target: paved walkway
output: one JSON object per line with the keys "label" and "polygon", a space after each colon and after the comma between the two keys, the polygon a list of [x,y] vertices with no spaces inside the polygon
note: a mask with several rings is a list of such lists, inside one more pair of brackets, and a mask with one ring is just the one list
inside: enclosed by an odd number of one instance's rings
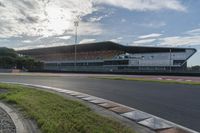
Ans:
{"label": "paved walkway", "polygon": [[8,114],[1,108],[0,109],[0,133],[16,133],[16,129],[14,124],[12,120]]}

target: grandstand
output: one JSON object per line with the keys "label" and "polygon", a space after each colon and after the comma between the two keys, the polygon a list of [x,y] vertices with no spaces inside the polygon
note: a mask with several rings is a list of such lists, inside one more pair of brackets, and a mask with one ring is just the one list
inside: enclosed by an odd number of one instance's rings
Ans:
{"label": "grandstand", "polygon": [[[99,72],[122,72],[145,71],[161,71],[182,70],[187,67],[187,61],[196,51],[196,49],[190,48],[180,48],[158,47],[152,47],[130,46],[126,46],[112,42],[99,42],[97,43],[92,43],[82,44],[63,46],[44,48],[32,49],[26,50],[22,50],[18,51],[19,54],[31,56],[43,62],[44,62],[44,70],[57,71],[66,71]],[[74,53],[76,48],[76,54]]]}

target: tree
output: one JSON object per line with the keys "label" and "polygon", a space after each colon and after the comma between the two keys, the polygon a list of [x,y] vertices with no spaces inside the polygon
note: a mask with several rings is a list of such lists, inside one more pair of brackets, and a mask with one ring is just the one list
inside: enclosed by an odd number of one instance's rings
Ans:
{"label": "tree", "polygon": [[9,69],[16,68],[20,69],[33,70],[41,70],[43,65],[43,63],[39,61],[38,61],[33,58],[26,56],[19,56],[16,51],[15,51],[12,49],[7,48],[3,47],[4,48],[0,48],[0,68]]}
{"label": "tree", "polygon": [[0,57],[4,56],[16,58],[18,56],[16,52],[12,49],[11,49],[4,47],[0,47]]}
{"label": "tree", "polygon": [[193,66],[192,65],[191,70],[196,71],[200,71],[200,66],[196,65],[197,66]]}
{"label": "tree", "polygon": [[10,56],[0,56],[0,68],[10,69],[11,68],[15,67],[16,61],[15,63],[15,58],[14,58]]}
{"label": "tree", "polygon": [[21,56],[23,57],[18,57],[16,60],[16,65],[18,69],[22,69],[33,70],[41,70],[42,69],[43,63],[32,58],[27,56]]}

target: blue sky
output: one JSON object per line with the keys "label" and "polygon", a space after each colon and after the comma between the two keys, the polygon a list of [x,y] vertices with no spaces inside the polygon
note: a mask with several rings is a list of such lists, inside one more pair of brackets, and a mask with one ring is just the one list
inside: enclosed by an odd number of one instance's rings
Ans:
{"label": "blue sky", "polygon": [[10,0],[0,0],[0,47],[4,46],[19,49],[23,49],[56,46],[74,44],[74,26],[73,22],[77,19],[79,20],[79,24],[78,31],[79,35],[78,39],[80,44],[82,43],[104,41],[112,41],[127,45],[145,46],[178,47],[190,47],[195,48],[199,51],[189,60],[189,66],[194,65],[200,65],[200,16],[199,18],[200,10],[200,0],[16,0],[18,1]]}

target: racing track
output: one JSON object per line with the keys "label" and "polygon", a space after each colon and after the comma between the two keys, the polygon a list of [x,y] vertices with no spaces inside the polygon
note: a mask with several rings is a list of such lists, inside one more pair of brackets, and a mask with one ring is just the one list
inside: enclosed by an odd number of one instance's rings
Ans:
{"label": "racing track", "polygon": [[141,110],[160,117],[171,121],[187,127],[200,132],[200,86],[187,85],[179,84],[174,84],[146,82],[131,81],[109,80],[89,78],[88,79],[87,75],[77,76],[79,75],[71,76],[73,75],[65,76],[30,76],[0,75],[0,82],[6,81],[13,82],[17,82],[35,84],[57,87],[81,92],[85,93],[110,100]]}

